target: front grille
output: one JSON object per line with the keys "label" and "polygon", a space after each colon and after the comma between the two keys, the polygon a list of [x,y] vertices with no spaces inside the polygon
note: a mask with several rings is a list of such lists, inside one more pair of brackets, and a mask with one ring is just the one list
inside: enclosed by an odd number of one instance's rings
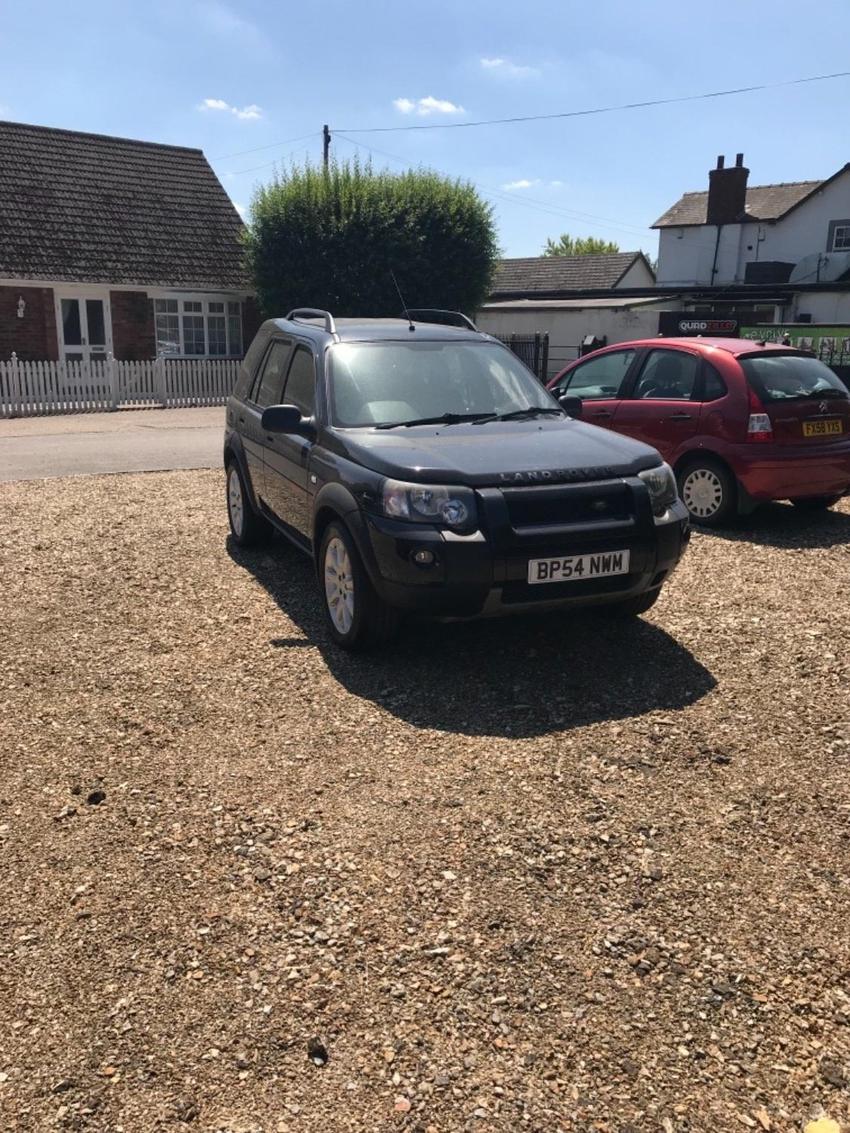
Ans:
{"label": "front grille", "polygon": [[502,489],[511,525],[515,529],[551,526],[561,527],[573,524],[604,524],[633,518],[633,495],[627,484],[620,480],[587,484],[547,486]]}

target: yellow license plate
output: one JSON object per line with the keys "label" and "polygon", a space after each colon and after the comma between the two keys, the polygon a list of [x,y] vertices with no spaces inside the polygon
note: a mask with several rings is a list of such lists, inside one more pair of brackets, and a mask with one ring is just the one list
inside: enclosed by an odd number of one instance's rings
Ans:
{"label": "yellow license plate", "polygon": [[814,437],[834,435],[841,435],[843,432],[843,422],[839,419],[830,419],[832,420],[814,421],[809,421],[803,422],[803,433],[804,437]]}

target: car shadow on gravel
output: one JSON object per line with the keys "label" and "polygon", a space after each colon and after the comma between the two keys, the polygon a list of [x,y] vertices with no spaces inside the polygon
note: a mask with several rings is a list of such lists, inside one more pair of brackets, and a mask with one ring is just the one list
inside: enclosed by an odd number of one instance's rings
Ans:
{"label": "car shadow on gravel", "polygon": [[850,543],[850,515],[843,511],[832,510],[817,512],[808,512],[795,508],[791,503],[777,503],[764,504],[750,515],[741,517],[730,527],[713,529],[698,528],[701,532],[732,541],[747,542],[770,547],[794,549],[817,548],[827,548]]}
{"label": "car shadow on gravel", "polygon": [[312,565],[301,553],[277,540],[269,550],[246,551],[230,543],[227,550],[236,564],[252,574],[307,639],[284,635],[269,642],[281,650],[310,644],[319,649],[332,675],[352,694],[379,704],[398,718],[418,727],[470,735],[531,737],[660,710],[675,711],[697,701],[717,685],[713,676],[690,652],[661,628],[643,619],[617,621],[593,612],[526,615],[467,622],[445,623],[412,620],[403,624],[398,640],[376,654],[350,655],[337,648],[326,631]]}

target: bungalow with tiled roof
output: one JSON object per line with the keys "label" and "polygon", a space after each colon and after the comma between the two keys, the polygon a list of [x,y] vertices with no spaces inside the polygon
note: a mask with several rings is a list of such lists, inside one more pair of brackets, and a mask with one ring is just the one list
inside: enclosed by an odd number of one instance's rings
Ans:
{"label": "bungalow with tiled roof", "polygon": [[194,357],[241,357],[255,322],[241,248],[242,221],[201,150],[0,121],[0,361],[15,352],[19,360],[101,360],[111,352],[117,360],[147,359],[161,354]]}
{"label": "bungalow with tiled roof", "polygon": [[504,259],[498,265],[490,296],[490,302],[517,299],[564,298],[580,296],[603,296],[612,291],[628,288],[652,287],[656,281],[652,270],[643,252],[619,252],[586,255],[529,257]]}

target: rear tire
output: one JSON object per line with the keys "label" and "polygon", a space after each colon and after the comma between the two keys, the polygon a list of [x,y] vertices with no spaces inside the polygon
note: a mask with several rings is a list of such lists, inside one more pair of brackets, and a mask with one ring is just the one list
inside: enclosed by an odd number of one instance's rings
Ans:
{"label": "rear tire", "polygon": [[240,547],[252,547],[270,540],[272,533],[272,527],[266,519],[256,513],[251,502],[240,466],[233,458],[226,466],[227,500],[228,517],[233,540]]}
{"label": "rear tire", "polygon": [[639,595],[601,607],[602,611],[609,617],[620,619],[630,618],[640,616],[651,608],[659,598],[661,591],[661,586],[655,589],[647,591]]}
{"label": "rear tire", "polygon": [[387,642],[395,636],[399,622],[399,612],[382,600],[377,594],[369,578],[350,532],[342,522],[331,522],[322,537],[319,555],[319,578],[326,621],[330,634],[337,645],[348,651],[361,651]]}
{"label": "rear tire", "polygon": [[679,493],[693,523],[709,527],[722,526],[729,523],[737,513],[737,485],[734,477],[724,465],[709,458],[699,458],[686,464],[677,471],[677,480]]}
{"label": "rear tire", "polygon": [[818,496],[793,499],[790,501],[795,507],[803,511],[815,512],[828,510],[843,497],[840,495],[831,495],[827,496]]}

